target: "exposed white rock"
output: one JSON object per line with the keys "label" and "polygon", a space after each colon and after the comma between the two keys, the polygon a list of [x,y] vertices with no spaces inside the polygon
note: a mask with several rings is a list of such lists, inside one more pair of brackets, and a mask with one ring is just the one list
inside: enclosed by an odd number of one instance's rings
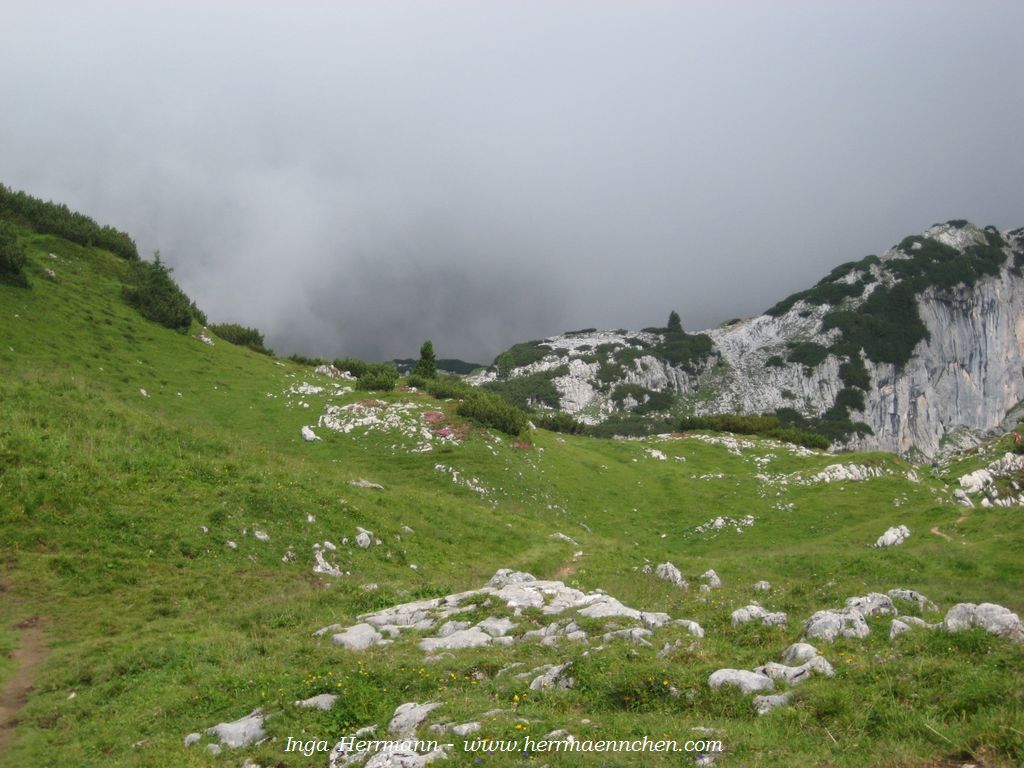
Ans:
{"label": "exposed white rock", "polygon": [[807,643],[799,642],[791,645],[785,650],[782,656],[784,662],[791,665],[798,665],[810,661],[819,655],[818,649]]}
{"label": "exposed white rock", "polygon": [[388,726],[388,732],[394,736],[401,738],[411,737],[419,726],[433,710],[441,706],[439,702],[431,702],[420,704],[413,702],[408,702],[397,707]]}
{"label": "exposed white rock", "polygon": [[798,666],[790,666],[773,662],[769,662],[762,666],[755,669],[754,672],[785,683],[792,686],[798,685],[808,679],[814,674],[818,674],[828,677],[834,677],[834,670],[827,660],[821,656],[817,656]]}
{"label": "exposed white rock", "polygon": [[254,529],[254,536],[258,541],[266,543],[270,541],[270,536],[264,531],[260,529]]}
{"label": "exposed white rock", "polygon": [[314,432],[309,426],[303,426],[301,429],[301,435],[304,441],[311,442],[316,441],[321,439]]}
{"label": "exposed white rock", "polygon": [[870,630],[862,614],[855,609],[845,609],[840,611],[832,610],[824,610],[816,612],[805,623],[805,633],[808,638],[825,640],[831,642],[840,636],[851,638],[864,638],[870,634]]}
{"label": "exposed white rock", "polygon": [[575,681],[569,674],[571,666],[571,661],[560,665],[546,665],[543,669],[542,673],[533,679],[528,687],[532,690],[539,690],[553,688],[569,689],[573,687]]}
{"label": "exposed white rock", "polygon": [[264,729],[264,717],[260,709],[256,709],[248,715],[235,721],[229,722],[223,722],[206,729],[206,733],[214,736],[225,746],[232,748],[238,748],[248,746],[263,740],[267,735]]}
{"label": "exposed white rock", "polygon": [[184,737],[184,746],[187,747],[193,746],[201,740],[201,734],[194,732],[189,734]]}
{"label": "exposed white rock", "polygon": [[875,542],[874,547],[879,548],[883,548],[901,545],[910,537],[911,533],[910,529],[905,524],[887,529]]}
{"label": "exposed white rock", "polygon": [[954,498],[963,506],[970,508],[974,508],[974,503],[961,488],[954,489]]}
{"label": "exposed white rock", "polygon": [[826,483],[847,481],[857,482],[872,478],[879,477],[886,473],[881,467],[873,466],[868,466],[850,463],[851,464],[837,464],[831,465],[809,478],[810,483]]}
{"label": "exposed white rock", "polygon": [[313,568],[313,573],[323,574],[334,577],[338,577],[342,576],[342,572],[336,567],[327,562],[324,557],[323,552],[318,550],[314,554],[315,562]]}
{"label": "exposed white rock", "polygon": [[683,589],[688,589],[688,584],[677,567],[670,562],[666,562],[657,566],[654,572],[657,577]]}
{"label": "exposed white rock", "polygon": [[753,590],[757,591],[766,592],[771,590],[772,586],[770,582],[763,580],[757,582],[752,586]]}
{"label": "exposed white rock", "polygon": [[746,670],[730,669],[726,668],[718,670],[710,675],[708,683],[713,690],[726,686],[738,687],[745,695],[757,691],[774,690],[774,681],[766,675]]}
{"label": "exposed white rock", "polygon": [[310,697],[304,700],[296,701],[294,705],[301,708],[314,709],[325,711],[330,710],[338,700],[339,696],[334,694],[325,693]]}
{"label": "exposed white rock", "polygon": [[650,646],[652,644],[647,640],[651,635],[651,631],[646,629],[633,627],[635,628],[617,630],[606,633],[602,637],[603,642],[608,642],[614,639],[621,639],[626,640],[636,645]]}
{"label": "exposed white rock", "polygon": [[755,517],[751,515],[747,515],[741,518],[735,518],[723,516],[716,517],[696,526],[695,531],[701,533],[719,531],[728,528],[732,528],[738,533],[743,533],[744,529],[751,527],[755,522]]}
{"label": "exposed white rock", "polygon": [[900,634],[902,634],[911,630],[911,626],[903,621],[898,619],[894,619],[891,624],[890,629],[890,641]]}
{"label": "exposed white rock", "polygon": [[355,537],[355,541],[358,547],[365,549],[369,548],[373,542],[373,536],[372,532],[360,527],[359,526],[357,535]]}

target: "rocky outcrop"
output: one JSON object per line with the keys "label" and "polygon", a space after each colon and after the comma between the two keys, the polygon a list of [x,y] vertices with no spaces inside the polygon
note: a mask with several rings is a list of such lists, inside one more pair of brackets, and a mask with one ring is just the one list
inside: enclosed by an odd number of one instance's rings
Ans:
{"label": "rocky outcrop", "polygon": [[[836,404],[837,395],[847,386],[840,371],[844,359],[831,352],[819,361],[788,360],[790,345],[807,341],[827,349],[843,335],[840,330],[823,326],[823,318],[840,304],[854,309],[880,286],[890,287],[905,278],[898,262],[907,260],[928,241],[963,253],[1001,242],[1004,261],[996,274],[984,274],[971,286],[940,287],[934,284],[916,291],[918,309],[926,333],[905,365],[871,361],[861,352],[867,373],[863,410],[851,410],[848,416],[869,426],[872,433],[851,439],[845,446],[861,450],[884,450],[927,457],[938,454],[944,439],[961,439],[964,430],[982,432],[998,429],[1024,398],[1024,279],[1016,262],[1024,262],[1024,229],[1000,234],[958,221],[933,227],[872,261],[838,268],[821,283],[834,283],[840,297],[833,304],[797,299],[782,311],[735,322],[704,332],[713,343],[711,354],[682,367],[654,355],[661,338],[655,331],[596,331],[571,333],[546,339],[537,348],[551,351],[541,359],[512,369],[508,377],[550,372],[560,396],[560,409],[590,424],[602,421],[615,411],[648,401],[649,395],[634,396],[636,386],[649,393],[673,392],[696,414],[771,413],[781,408],[794,408],[810,418],[820,417]],[[493,367],[471,378],[477,384],[500,377]],[[620,385],[634,385],[629,395],[612,396]]]}

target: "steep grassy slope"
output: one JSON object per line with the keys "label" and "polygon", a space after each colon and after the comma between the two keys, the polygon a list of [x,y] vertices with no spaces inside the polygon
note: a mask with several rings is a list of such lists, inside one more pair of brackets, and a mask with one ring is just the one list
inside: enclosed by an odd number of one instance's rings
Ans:
{"label": "steep grassy slope", "polygon": [[[397,705],[410,701],[442,701],[433,721],[463,722],[495,708],[506,711],[483,721],[483,735],[513,737],[565,728],[578,736],[693,738],[696,727],[715,728],[728,749],[716,765],[923,765],[968,757],[992,766],[1024,762],[1024,666],[1020,647],[981,632],[915,631],[889,642],[889,619],[873,619],[871,637],[819,646],[838,671],[834,680],[814,679],[801,686],[791,706],[758,718],[746,696],[708,689],[707,676],[720,667],[750,668],[774,659],[800,635],[803,618],[855,595],[901,587],[918,588],[945,610],[955,601],[996,602],[1021,612],[1024,528],[1018,509],[965,510],[952,504],[948,485],[884,454],[842,456],[842,461],[879,467],[885,475],[856,483],[812,482],[812,475],[841,459],[756,439],[734,444],[697,435],[609,442],[537,432],[521,442],[465,424],[448,404],[414,392],[382,395],[366,408],[438,412],[462,439],[427,438],[431,451],[413,451],[424,439],[392,430],[336,432],[316,427],[321,442],[304,443],[299,433],[330,404],[347,405],[366,398],[301,368],[221,342],[211,346],[143,320],[120,299],[123,262],[105,252],[26,232],[31,290],[0,286],[0,583],[0,653],[18,643],[17,625],[34,616],[44,622],[51,650],[1,766],[237,766],[247,757],[264,766],[324,765],[326,757],[282,752],[286,737],[335,739],[367,724],[385,725]],[[480,586],[504,566],[590,590],[601,588],[631,606],[698,621],[708,633],[699,641],[677,628],[658,630],[650,648],[614,641],[584,645],[523,643],[462,651],[428,664],[414,634],[362,652],[347,651],[310,635],[334,621],[346,626],[361,612]],[[184,735],[258,708],[268,713],[269,742],[219,756],[181,743]],[[445,765],[679,765],[679,757],[467,755],[455,750]],[[538,691],[499,669],[520,662],[523,669],[575,659],[575,689]],[[729,612],[756,599],[791,616],[787,627],[730,626]],[[692,584],[685,592],[642,572],[645,563],[676,562]],[[326,556],[347,575],[336,578],[311,573],[314,544],[328,540],[339,546]],[[887,551],[868,547],[888,526],[903,523],[914,532],[907,544]],[[293,701],[330,689],[343,697],[330,712],[297,710]],[[745,530],[696,531],[711,518],[756,518]],[[713,567],[724,587],[702,595],[696,576]],[[360,525],[382,542],[363,550],[350,543]],[[542,625],[541,616],[526,611],[522,629]],[[664,642],[683,640],[676,652],[659,657]],[[325,389],[317,394],[293,391],[304,381]],[[360,477],[381,484],[384,490],[352,486]],[[763,578],[774,586],[767,594],[751,590]],[[454,482],[451,467],[479,490]],[[550,537],[557,531],[577,540],[578,546]],[[0,658],[0,683],[12,669]]]}

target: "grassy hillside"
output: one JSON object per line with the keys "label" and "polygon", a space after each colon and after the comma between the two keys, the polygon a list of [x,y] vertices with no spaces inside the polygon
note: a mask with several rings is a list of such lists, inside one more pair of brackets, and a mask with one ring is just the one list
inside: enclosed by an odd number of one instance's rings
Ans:
{"label": "grassy hillside", "polygon": [[[802,634],[802,622],[818,609],[840,607],[847,597],[902,587],[920,590],[942,609],[924,617],[936,622],[955,601],[993,602],[1024,611],[1024,529],[1019,508],[967,509],[954,505],[949,483],[885,454],[832,456],[750,437],[736,444],[696,434],[626,442],[533,432],[526,441],[483,430],[455,416],[455,405],[416,392],[356,393],[303,367],[218,341],[213,346],[142,319],[121,297],[128,263],[104,251],[21,229],[31,288],[0,287],[0,685],[14,673],[7,655],[20,642],[19,626],[34,618],[43,625],[49,651],[0,766],[238,766],[246,757],[263,766],[323,766],[327,757],[282,752],[287,737],[335,739],[365,725],[385,725],[402,702],[442,702],[428,722],[462,722],[502,709],[482,722],[486,737],[541,736],[560,727],[582,736],[694,738],[695,728],[713,728],[728,748],[715,765],[934,766],[958,760],[1005,767],[1024,763],[1024,657],[1020,646],[976,630],[956,634],[918,629],[889,641],[889,618],[872,619],[869,638],[817,644],[837,673],[801,684],[791,705],[759,718],[746,695],[708,689],[707,675],[722,667],[748,669],[774,659]],[[311,635],[332,622],[350,626],[362,612],[482,586],[499,567],[523,570],[589,591],[600,588],[632,607],[699,621],[707,635],[699,641],[676,627],[656,630],[650,647],[601,638],[595,623],[589,645],[524,643],[467,650],[427,663],[414,631],[389,644],[354,653]],[[241,717],[259,706],[267,715],[268,742],[219,755],[182,744],[185,734]],[[367,400],[372,413],[407,414],[411,424],[445,424],[447,433],[356,427],[346,434],[315,426],[324,408]],[[467,755],[455,750],[444,765],[680,765],[679,757]],[[496,672],[516,662],[524,670],[572,659],[577,683],[572,690],[528,690],[529,681]],[[730,612],[755,600],[790,615],[788,626],[730,625]],[[885,474],[860,482],[812,482],[814,474],[839,461],[877,467]],[[669,559],[692,583],[686,592],[642,571]],[[337,578],[312,573],[314,543],[338,545],[326,558],[345,573]],[[909,542],[890,550],[869,547],[884,530],[900,523],[913,530]],[[297,709],[292,702],[328,690],[342,696],[329,712]],[[742,530],[696,531],[712,518],[750,516],[755,522]],[[725,586],[701,594],[698,575],[713,567]],[[381,542],[363,550],[351,543],[360,525]],[[519,630],[543,626],[542,616],[526,611]],[[321,441],[304,442],[299,429],[312,424]],[[659,656],[664,643],[683,640],[674,652]],[[753,592],[757,580],[771,581],[771,592]],[[353,486],[361,478],[384,488]]]}

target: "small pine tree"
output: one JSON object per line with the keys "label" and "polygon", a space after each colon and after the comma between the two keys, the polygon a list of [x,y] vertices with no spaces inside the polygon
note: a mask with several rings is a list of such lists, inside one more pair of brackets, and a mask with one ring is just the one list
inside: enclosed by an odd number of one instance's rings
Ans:
{"label": "small pine tree", "polygon": [[429,339],[422,344],[420,351],[420,358],[414,367],[413,374],[426,379],[430,379],[435,378],[437,374],[436,363],[436,358],[432,343]]}
{"label": "small pine tree", "polygon": [[682,332],[683,330],[679,314],[675,310],[671,311],[668,319],[667,328],[668,332]]}

